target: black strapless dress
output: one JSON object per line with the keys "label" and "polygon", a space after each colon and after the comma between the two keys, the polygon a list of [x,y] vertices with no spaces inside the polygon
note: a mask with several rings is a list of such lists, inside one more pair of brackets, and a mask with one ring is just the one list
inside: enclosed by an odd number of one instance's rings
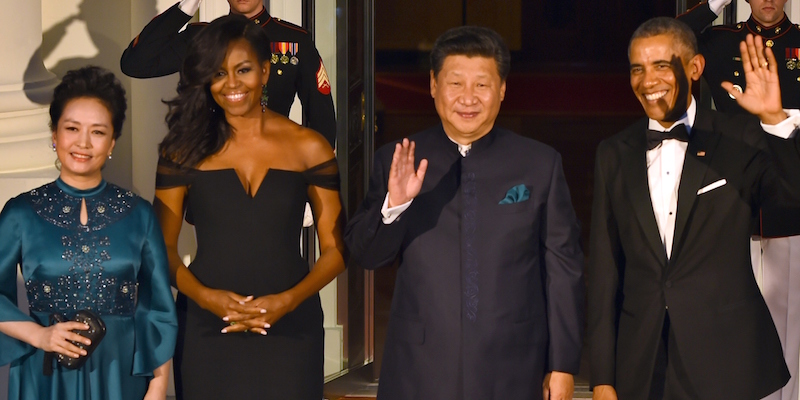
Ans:
{"label": "black strapless dress", "polygon": [[[310,268],[300,255],[300,234],[309,185],[338,190],[337,160],[333,159],[305,171],[270,169],[256,193],[251,197],[244,189],[234,169],[210,170],[180,169],[166,160],[160,160],[156,188],[187,186],[186,220],[195,226],[197,245],[196,257],[188,268],[205,286],[257,297],[282,292],[294,286],[308,274]],[[180,293],[177,300],[179,332],[174,364],[178,398],[186,400],[205,399],[322,399],[323,375],[323,317],[319,296],[313,295],[273,325],[265,336],[249,332],[223,334],[219,332],[227,325],[219,317],[201,308],[190,299]]]}

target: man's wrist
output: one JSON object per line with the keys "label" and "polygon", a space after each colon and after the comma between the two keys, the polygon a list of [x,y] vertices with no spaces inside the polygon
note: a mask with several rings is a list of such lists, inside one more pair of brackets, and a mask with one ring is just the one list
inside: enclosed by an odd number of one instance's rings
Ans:
{"label": "man's wrist", "polygon": [[788,118],[788,115],[782,110],[774,113],[767,113],[759,115],[760,120],[765,124],[770,125],[776,125]]}
{"label": "man's wrist", "polygon": [[708,5],[710,9],[714,14],[719,15],[720,15],[725,6],[729,5],[731,2],[731,0],[708,0]]}
{"label": "man's wrist", "polygon": [[202,0],[181,0],[179,4],[179,8],[187,15],[192,16],[196,13],[199,8],[200,2]]}

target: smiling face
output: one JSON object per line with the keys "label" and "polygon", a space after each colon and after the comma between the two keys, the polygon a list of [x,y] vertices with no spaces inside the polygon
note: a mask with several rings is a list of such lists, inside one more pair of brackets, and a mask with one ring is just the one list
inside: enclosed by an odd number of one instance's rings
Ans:
{"label": "smiling face", "polygon": [[256,15],[262,10],[263,6],[263,0],[228,0],[230,6],[231,12],[237,14],[241,14],[249,18],[250,18]]}
{"label": "smiling face", "polygon": [[460,144],[469,144],[484,136],[492,129],[505,94],[506,84],[500,77],[495,60],[489,57],[457,55],[449,55],[445,59],[437,77],[431,71],[430,86],[436,109],[448,136]]}
{"label": "smiling face", "polygon": [[211,94],[215,101],[226,113],[226,118],[244,116],[256,116],[262,114],[260,100],[262,93],[262,86],[267,83],[269,71],[269,61],[260,64],[256,53],[248,41],[242,38],[230,43],[225,57],[221,66],[212,79],[210,87]]}
{"label": "smiling face", "polygon": [[749,1],[753,18],[758,22],[766,27],[770,27],[780,22],[784,16],[784,6],[788,0],[751,0]]}
{"label": "smiling face", "polygon": [[631,43],[629,56],[630,62],[630,83],[635,95],[642,105],[648,117],[659,122],[663,127],[669,127],[685,113],[691,100],[691,82],[699,79],[702,74],[705,61],[701,55],[692,55],[669,34],[663,34],[654,36],[634,39]]}
{"label": "smiling face", "polygon": [[61,163],[60,177],[67,184],[79,189],[85,189],[97,186],[102,180],[101,169],[108,157],[112,153],[115,143],[111,114],[105,104],[96,98],[82,97],[71,100],[67,103],[52,133],[52,139],[55,144],[58,158]]}

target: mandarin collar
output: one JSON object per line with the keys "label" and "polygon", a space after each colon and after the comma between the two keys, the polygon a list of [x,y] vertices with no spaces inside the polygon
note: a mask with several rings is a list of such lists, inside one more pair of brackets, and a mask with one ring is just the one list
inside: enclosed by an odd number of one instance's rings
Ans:
{"label": "mandarin collar", "polygon": [[56,185],[63,191],[70,196],[82,198],[89,197],[93,197],[97,195],[103,191],[107,187],[107,182],[103,179],[97,187],[86,189],[78,189],[66,184],[60,177],[56,179]]}
{"label": "mandarin collar", "polygon": [[[493,126],[489,132],[485,135],[470,144],[469,155],[472,155],[485,149],[489,147],[494,140],[496,136],[496,126]],[[458,143],[454,141],[448,136],[444,130],[443,125],[440,125],[440,129],[442,137],[447,141],[448,147],[452,148],[455,153],[461,155],[461,154],[458,150]]]}
{"label": "mandarin collar", "polygon": [[248,19],[250,19],[250,20],[257,24],[262,24],[267,22],[272,18],[271,16],[267,11],[266,7],[262,6],[262,8],[260,12],[254,16]]}
{"label": "mandarin collar", "polygon": [[782,20],[776,24],[768,27],[761,24],[754,19],[751,15],[746,24],[748,29],[751,33],[759,35],[766,39],[774,39],[783,35],[790,31],[793,25],[784,12]]}

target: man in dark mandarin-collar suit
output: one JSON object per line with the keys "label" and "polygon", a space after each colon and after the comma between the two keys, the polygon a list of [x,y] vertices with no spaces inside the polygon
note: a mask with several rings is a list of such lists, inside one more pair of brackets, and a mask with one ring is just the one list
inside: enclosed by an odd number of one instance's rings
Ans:
{"label": "man in dark mandarin-collar suit", "polygon": [[509,66],[509,52],[498,33],[485,28],[457,27],[443,34],[436,42],[431,54],[431,93],[442,124],[376,151],[369,191],[363,205],[352,218],[344,235],[355,262],[369,270],[400,260],[378,390],[378,399],[428,399],[447,400],[478,399],[571,399],[580,357],[583,317],[582,252],[579,245],[579,229],[564,177],[559,154],[548,146],[494,126],[504,96]]}
{"label": "man in dark mandarin-collar suit", "polygon": [[796,134],[797,118],[788,118],[781,107],[775,58],[769,50],[766,59],[760,37],[755,42],[751,36],[742,56],[748,81],[745,94],[734,91],[731,83],[724,84],[743,108],[759,116],[767,135],[752,117],[726,115],[696,107],[690,85],[702,75],[704,62],[690,28],[672,18],[656,18],[641,25],[631,39],[629,50],[631,85],[649,119],[644,119],[601,143],[597,151],[589,265],[587,271],[589,294],[589,341],[594,399],[759,399],[782,387],[789,378],[777,333],[751,270],[749,242],[756,212],[766,199],[800,202],[800,145]]}

